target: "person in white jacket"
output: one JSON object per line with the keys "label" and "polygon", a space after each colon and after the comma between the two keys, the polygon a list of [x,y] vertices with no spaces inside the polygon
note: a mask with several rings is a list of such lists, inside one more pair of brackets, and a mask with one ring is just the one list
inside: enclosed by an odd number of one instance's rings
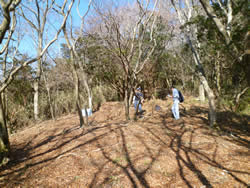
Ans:
{"label": "person in white jacket", "polygon": [[179,93],[177,89],[176,89],[174,85],[172,85],[172,95],[169,95],[167,96],[173,98],[172,113],[175,119],[176,120],[180,119],[179,110],[179,102],[180,104],[179,97]]}

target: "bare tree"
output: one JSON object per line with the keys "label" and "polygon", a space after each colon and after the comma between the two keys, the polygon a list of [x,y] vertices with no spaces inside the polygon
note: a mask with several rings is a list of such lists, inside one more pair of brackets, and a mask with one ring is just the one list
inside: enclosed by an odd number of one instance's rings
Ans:
{"label": "bare tree", "polygon": [[[50,15],[56,3],[56,1],[54,0],[50,1],[46,0],[47,1],[42,1],[34,0],[32,4],[29,6],[23,3],[21,3],[21,5],[19,13],[28,24],[31,28],[32,29],[28,32],[34,34],[33,40],[36,47],[35,47],[37,51],[37,56],[40,56],[41,53],[43,48],[44,42],[44,38],[45,30],[48,24],[48,17],[54,17]],[[35,120],[39,120],[39,84],[41,79],[42,69],[42,63],[43,59],[41,58],[37,61],[36,74],[33,84],[34,92],[34,116]]]}
{"label": "bare tree", "polygon": [[[73,1],[71,1],[67,10],[67,12],[63,18],[62,22],[59,28],[54,35],[54,38],[53,38],[47,43],[43,49],[41,49],[41,53],[35,57],[27,60],[21,64],[17,65],[13,60],[12,64],[6,73],[4,77],[0,77],[2,78],[0,88],[0,139],[0,163],[1,163],[8,160],[9,143],[8,134],[6,122],[6,115],[4,112],[5,110],[3,105],[3,101],[1,97],[3,92],[4,92],[9,85],[14,79],[15,75],[22,69],[28,65],[35,62],[39,60],[47,50],[57,39],[62,29],[65,24],[72,7],[73,3]],[[60,8],[64,10],[67,3],[67,1],[65,0],[63,5]],[[8,53],[8,50],[6,50],[4,52],[7,57],[6,53]],[[7,45],[6,49],[9,47]],[[9,58],[11,59],[11,57],[8,57]],[[11,34],[11,32],[8,33]]]}
{"label": "bare tree", "polygon": [[141,82],[138,80],[138,76],[142,71],[146,64],[150,62],[150,58],[155,50],[157,44],[155,38],[155,34],[157,30],[155,22],[157,18],[158,14],[155,10],[158,4],[158,0],[153,4],[153,8],[150,0],[144,2],[137,0],[134,7],[129,7],[115,10],[116,12],[110,7],[104,8],[100,8],[96,3],[95,9],[100,18],[102,22],[97,31],[106,49],[113,57],[120,66],[124,73],[119,78],[123,80],[124,90],[124,95],[125,115],[127,120],[130,120],[129,111],[130,101],[134,92],[135,87]]}
{"label": "bare tree", "polygon": [[[70,54],[70,62],[72,70],[74,80],[75,90],[75,101],[76,107],[79,117],[80,123],[80,127],[82,127],[84,123],[83,117],[82,115],[80,99],[79,94],[79,90],[80,82],[78,73],[77,68],[78,65],[81,69],[81,73],[85,88],[88,94],[89,102],[89,107],[91,110],[92,106],[92,98],[90,88],[89,88],[87,75],[83,69],[82,60],[76,49],[76,45],[77,43],[81,38],[81,34],[83,30],[84,24],[84,20],[89,11],[92,1],[92,0],[89,1],[88,9],[84,15],[82,17],[79,10],[79,6],[80,0],[78,2],[77,11],[80,17],[82,22],[81,25],[80,33],[75,37],[73,35],[73,30],[72,21],[69,28],[69,34],[67,30],[67,25],[65,25],[63,29],[64,35]],[[66,13],[62,12],[60,13],[63,15]],[[88,123],[88,119],[86,119],[86,124]],[[85,113],[86,111],[86,107],[84,107],[85,109]],[[89,118],[87,117],[87,112],[86,114],[86,118]]]}

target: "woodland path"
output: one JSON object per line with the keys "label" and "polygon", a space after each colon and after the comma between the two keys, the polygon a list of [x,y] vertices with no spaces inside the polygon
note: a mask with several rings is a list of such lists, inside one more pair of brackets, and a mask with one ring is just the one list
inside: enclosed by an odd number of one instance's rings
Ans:
{"label": "woodland path", "polygon": [[[10,136],[12,151],[12,157],[10,163],[4,168],[0,169],[0,187],[84,187],[127,188],[144,187],[148,188],[183,187],[197,187],[201,188],[210,187],[246,187],[250,185],[249,116],[241,117],[234,116],[228,112],[218,114],[222,125],[231,131],[220,131],[209,128],[206,116],[208,110],[205,105],[184,103],[181,108],[182,120],[176,122],[172,118],[170,112],[170,101],[147,101],[143,106],[145,110],[144,117],[134,121],[124,121],[124,112],[122,103],[116,102],[108,102],[102,105],[99,111],[95,112],[90,119],[91,125],[83,130],[79,126],[77,115],[72,114],[60,118],[55,121],[46,121],[23,130]],[[162,108],[156,112],[152,107],[156,104]]]}

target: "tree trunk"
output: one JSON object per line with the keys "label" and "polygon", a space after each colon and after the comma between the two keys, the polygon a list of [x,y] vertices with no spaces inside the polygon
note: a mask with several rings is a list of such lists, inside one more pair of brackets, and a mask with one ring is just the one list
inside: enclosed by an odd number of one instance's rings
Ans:
{"label": "tree trunk", "polygon": [[5,112],[3,111],[5,111],[3,107],[2,94],[0,96],[0,166],[3,165],[8,162],[8,155],[10,147],[9,140],[8,132],[7,128]]}
{"label": "tree trunk", "polygon": [[132,91],[130,94],[129,101],[129,105],[131,105],[133,101],[133,97],[134,93]]}
{"label": "tree trunk", "polygon": [[79,60],[80,58],[78,57],[78,63],[81,70],[82,80],[83,78],[83,83],[88,95],[88,109],[89,107],[92,111],[93,104],[92,106],[92,94],[91,90],[89,86],[87,74],[84,70],[83,63],[82,64]]}
{"label": "tree trunk", "polygon": [[199,54],[197,52],[193,46],[192,42],[189,37],[190,36],[187,36],[188,42],[191,49],[196,66],[197,72],[199,79],[203,86],[207,94],[207,95],[209,102],[209,118],[208,116],[210,126],[213,126],[216,122],[216,109],[215,100],[215,96],[213,92],[209,86],[208,82],[205,76],[204,70],[202,65],[200,62]]}
{"label": "tree trunk", "polygon": [[73,70],[72,69],[74,78],[75,92],[75,102],[77,110],[79,117],[80,123],[80,127],[83,127],[84,123],[84,120],[82,114],[80,102],[79,91],[79,79],[76,69],[74,62],[74,58],[70,58],[73,60],[71,62]]}
{"label": "tree trunk", "polygon": [[47,76],[43,69],[42,70],[43,76],[45,84],[46,90],[47,90],[48,100],[49,105],[50,109],[50,113],[53,120],[55,120],[55,115],[54,110],[55,112],[52,102],[52,100],[50,88],[48,82]]}
{"label": "tree trunk", "polygon": [[129,93],[127,89],[125,92],[124,105],[125,103],[125,114],[126,120],[130,120],[129,111],[129,105],[130,107],[129,102]]}
{"label": "tree trunk", "polygon": [[209,102],[209,115],[208,119],[209,119],[210,126],[213,126],[216,122],[216,110],[215,97],[214,93],[209,86],[207,81],[205,77],[204,76],[200,76],[201,81],[207,94]]}
{"label": "tree trunk", "polygon": [[49,103],[51,116],[54,121],[55,119],[54,110],[52,102],[50,88],[46,87],[48,96],[48,101]]}
{"label": "tree trunk", "polygon": [[88,96],[88,108],[92,109],[92,93],[89,86],[87,79],[87,76],[85,72],[82,73],[83,77],[82,75],[83,78],[84,86],[87,92]]}
{"label": "tree trunk", "polygon": [[86,105],[84,106],[85,114],[85,123],[86,121],[85,125],[88,126],[88,113]]}
{"label": "tree trunk", "polygon": [[38,89],[39,91],[39,83],[36,79],[34,83],[34,84],[33,88],[34,86],[34,116],[35,120],[38,120],[39,116],[39,110],[38,106],[39,94]]}
{"label": "tree trunk", "polygon": [[201,83],[199,86],[199,100],[203,102],[205,101],[205,92],[204,87]]}
{"label": "tree trunk", "polygon": [[[41,58],[36,62],[38,63],[36,73],[36,77],[34,83],[34,92],[35,90],[34,95],[34,117],[36,121],[39,119],[39,86],[42,70],[41,72],[42,64],[42,58]],[[39,41],[39,45],[37,51],[37,56],[39,57],[42,52],[42,34],[40,33],[38,33]]]}
{"label": "tree trunk", "polygon": [[219,61],[217,59],[215,63],[216,78],[216,84],[218,92],[218,95],[220,95],[221,91],[221,86],[220,84],[221,80],[220,82],[221,75],[220,68],[221,70],[220,66],[221,66]]}

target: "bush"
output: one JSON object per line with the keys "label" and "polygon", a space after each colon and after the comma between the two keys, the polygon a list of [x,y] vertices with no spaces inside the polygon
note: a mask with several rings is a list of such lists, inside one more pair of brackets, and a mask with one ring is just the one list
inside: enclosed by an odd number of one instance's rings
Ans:
{"label": "bush", "polygon": [[32,106],[30,105],[25,107],[20,105],[16,105],[12,103],[10,104],[9,105],[8,111],[8,116],[7,118],[8,122],[8,126],[10,133],[16,132],[18,130],[30,125],[32,123],[33,113]]}
{"label": "bush", "polygon": [[107,101],[116,101],[118,100],[118,96],[117,92],[113,89],[109,87],[105,86],[97,86],[92,89],[93,99],[93,111],[98,110],[102,103],[103,103]]}

